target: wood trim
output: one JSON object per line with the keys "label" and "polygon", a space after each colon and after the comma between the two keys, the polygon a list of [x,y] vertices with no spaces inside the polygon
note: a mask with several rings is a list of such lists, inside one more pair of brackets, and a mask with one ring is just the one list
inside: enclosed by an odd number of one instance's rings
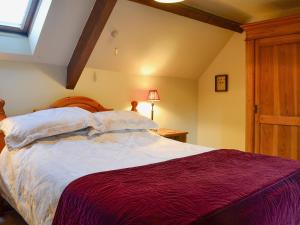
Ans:
{"label": "wood trim", "polygon": [[253,77],[254,81],[253,91],[254,97],[253,109],[254,119],[254,123],[253,128],[254,126],[253,133],[254,131],[253,138],[253,143],[254,141],[253,148],[253,152],[256,153],[260,153],[261,132],[261,124],[259,123],[260,103],[260,96],[261,88],[260,81],[261,77],[259,76],[260,74],[261,61],[260,56],[260,46],[256,43],[260,40],[255,40],[254,45],[254,65],[253,69],[254,73]]}
{"label": "wood trim", "polygon": [[279,18],[257,22],[246,24],[241,26],[246,32],[246,39],[248,40],[259,39],[268,37],[281,36],[285,35],[290,34],[300,33],[300,14],[296,15]]}
{"label": "wood trim", "polygon": [[300,117],[295,117],[281,116],[277,116],[261,115],[259,119],[259,122],[263,124],[273,124],[291,126],[300,126]]}
{"label": "wood trim", "polygon": [[[6,115],[4,109],[5,101],[1,99],[0,100],[0,121],[1,121],[6,118]],[[1,152],[5,145],[4,135],[3,132],[0,131],[0,152]]]}
{"label": "wood trim", "polygon": [[169,12],[196,20],[216,26],[223,28],[240,33],[242,33],[243,29],[241,28],[241,24],[235,21],[230,20],[219,16],[217,16],[211,13],[203,11],[199,9],[179,3],[169,4],[167,4],[156,2],[152,0],[128,0],[130,1],[138,3],[155,8]]}
{"label": "wood trim", "polygon": [[117,1],[118,0],[97,0],[94,6],[86,24],[79,40],[68,65],[67,72],[67,86],[66,84],[67,89],[74,89],[91,54],[102,32]]}
{"label": "wood trim", "polygon": [[254,94],[255,86],[255,70],[254,72],[255,64],[255,42],[252,40],[246,42],[246,68],[247,72],[246,83],[246,147],[246,151],[250,152],[254,152],[254,136],[255,116],[255,92]]}
{"label": "wood trim", "polygon": [[[300,33],[297,34],[285,35],[284,36],[272,37],[260,39],[256,40],[256,44],[260,47],[270,46],[286,44],[299,42]],[[300,24],[299,25],[300,27]]]}
{"label": "wood trim", "polygon": [[100,112],[105,111],[109,111],[113,110],[111,109],[106,108],[100,104],[96,101],[90,98],[82,96],[72,96],[74,97],[69,97],[63,98],[58,100],[52,104],[51,104],[49,108],[53,108],[70,107],[78,107],[82,108],[91,112]]}

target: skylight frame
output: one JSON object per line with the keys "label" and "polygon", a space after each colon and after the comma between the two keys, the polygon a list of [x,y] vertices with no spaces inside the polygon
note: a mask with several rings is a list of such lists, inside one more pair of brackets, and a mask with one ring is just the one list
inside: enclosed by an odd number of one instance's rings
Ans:
{"label": "skylight frame", "polygon": [[29,9],[28,9],[25,17],[26,17],[23,27],[21,28],[11,26],[1,25],[0,23],[0,32],[13,33],[28,36],[29,32],[31,27],[37,10],[40,0],[31,0],[29,4],[30,4]]}

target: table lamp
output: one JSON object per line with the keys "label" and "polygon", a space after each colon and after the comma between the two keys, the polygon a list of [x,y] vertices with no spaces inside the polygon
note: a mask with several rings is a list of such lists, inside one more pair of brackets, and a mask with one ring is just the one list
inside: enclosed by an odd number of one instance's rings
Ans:
{"label": "table lamp", "polygon": [[153,121],[154,115],[154,102],[159,101],[160,101],[160,96],[159,98],[158,90],[154,89],[153,90],[149,90],[148,97],[148,101],[151,101],[152,108],[151,113],[151,118]]}

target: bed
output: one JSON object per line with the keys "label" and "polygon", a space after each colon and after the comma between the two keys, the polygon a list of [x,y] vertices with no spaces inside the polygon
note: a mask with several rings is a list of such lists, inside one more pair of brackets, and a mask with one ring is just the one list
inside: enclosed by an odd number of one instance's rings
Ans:
{"label": "bed", "polygon": [[[188,224],[213,225],[300,225],[300,162],[242,152],[235,150],[220,150],[178,142],[161,137],[146,129],[129,128],[125,120],[120,122],[126,125],[124,129],[90,134],[85,128],[42,138],[16,150],[9,150],[7,142],[0,155],[0,184],[1,194],[7,201],[26,221],[30,225],[117,225],[160,224],[171,225]],[[111,110],[91,99],[83,97],[70,97],[56,101],[48,108],[79,107],[93,113],[98,113],[100,116]],[[6,117],[3,109],[4,101],[0,100],[0,121]]]}

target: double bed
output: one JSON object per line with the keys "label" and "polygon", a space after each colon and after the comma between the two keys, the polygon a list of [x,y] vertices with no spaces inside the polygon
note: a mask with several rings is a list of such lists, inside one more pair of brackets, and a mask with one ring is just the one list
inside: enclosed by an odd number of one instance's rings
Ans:
{"label": "double bed", "polygon": [[[106,132],[95,132],[89,128],[43,137],[16,149],[11,148],[8,140],[0,155],[0,187],[2,196],[25,220],[30,225],[130,225],[163,224],[167,225],[188,224],[213,225],[300,225],[300,162],[230,150],[220,150],[183,143],[161,137],[145,127],[140,127],[140,124],[128,124],[126,118],[120,121],[116,128]],[[93,113],[98,113],[100,119],[105,113],[111,111],[112,118],[119,115],[93,100],[83,97],[70,97],[56,102],[49,107],[53,109],[64,107],[78,107]],[[4,119],[3,102],[0,106],[0,121]],[[135,117],[128,113],[128,119]],[[149,125],[151,121],[144,121]]]}

